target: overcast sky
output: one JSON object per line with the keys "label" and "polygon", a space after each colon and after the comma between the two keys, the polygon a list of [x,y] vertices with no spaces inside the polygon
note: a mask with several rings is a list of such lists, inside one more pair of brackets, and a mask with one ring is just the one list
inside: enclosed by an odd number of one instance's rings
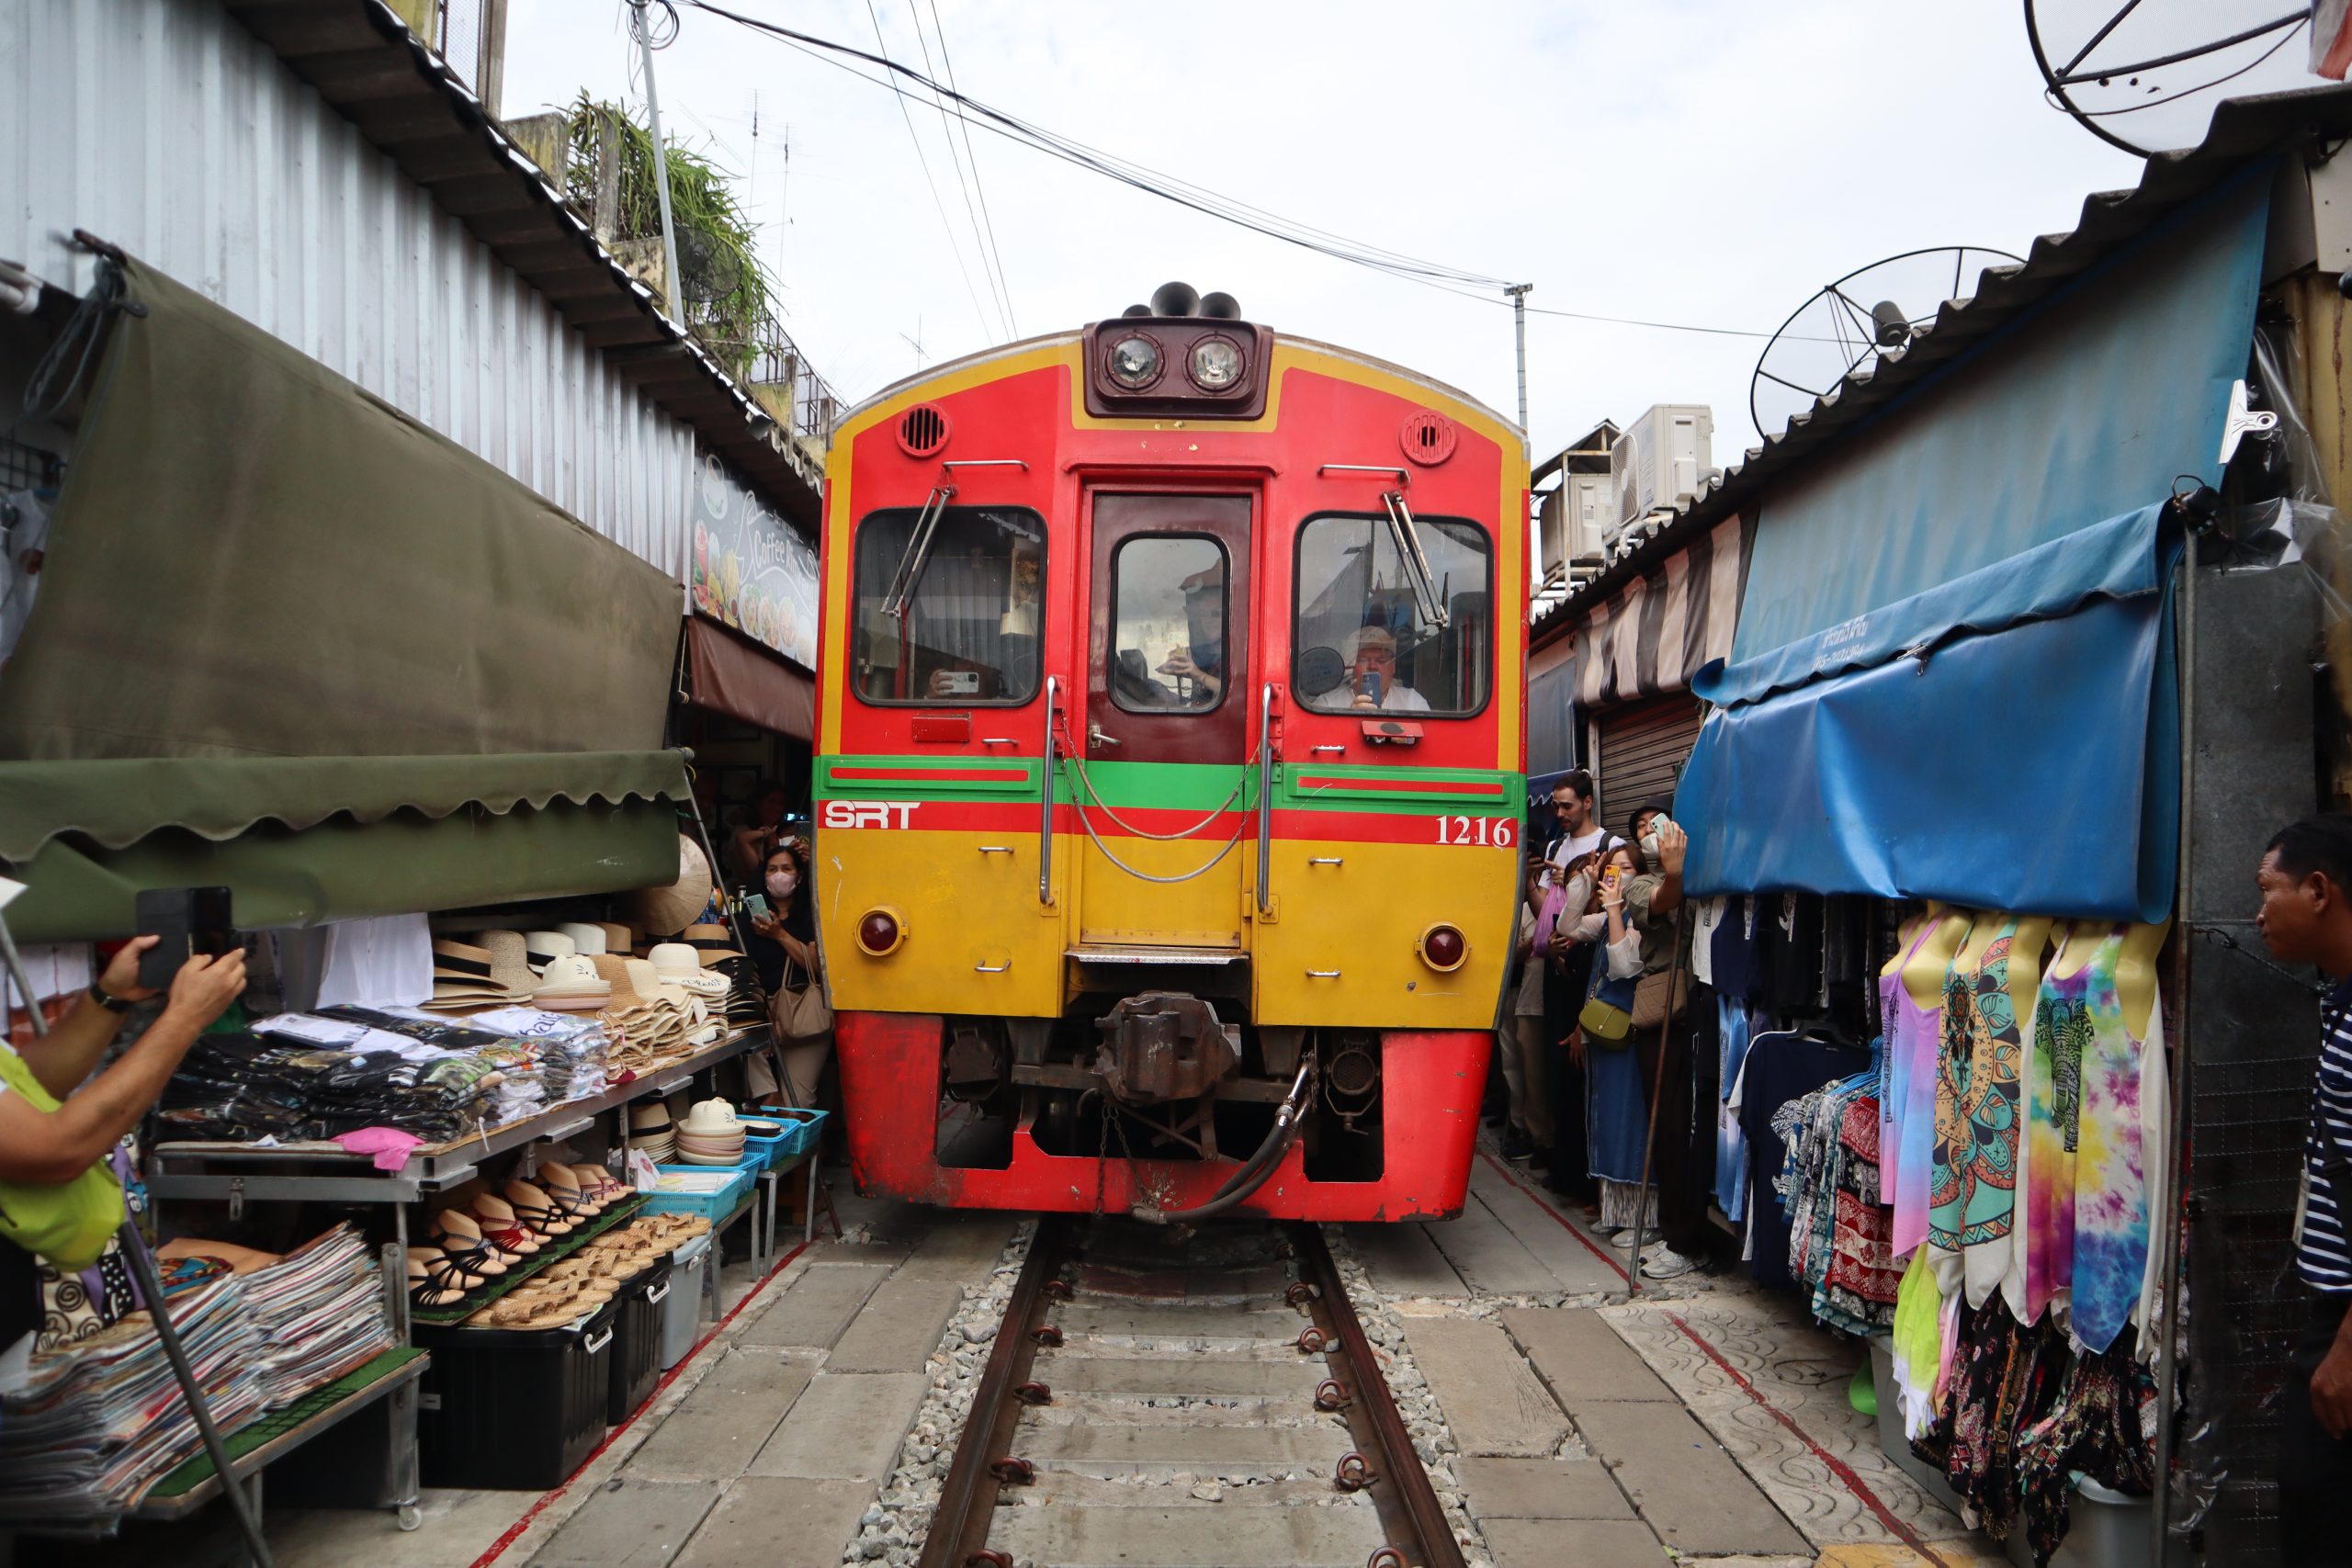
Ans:
{"label": "overcast sky", "polygon": [[[2046,106],[2012,0],[1564,0],[1519,5],[1207,0],[1177,7],[935,0],[957,84],[966,94],[1134,161],[1332,232],[1493,276],[1532,281],[1533,306],[1768,332],[1821,284],[1883,254],[1932,244],[1975,243],[2023,254],[2036,234],[2073,228],[2086,193],[2136,184],[2140,165]],[[915,337],[933,364],[1006,340],[938,113],[885,91],[719,17],[682,6],[680,35],[656,64],[668,128],[744,175],[794,338],[840,392],[859,400],[916,367]],[[1250,320],[1376,354],[1449,381],[1510,415],[1516,400],[1510,310],[1392,278],[1238,230],[974,130],[972,145],[1019,335],[1113,315],[1170,277],[1237,295]],[[1624,423],[1657,401],[1712,404],[1719,467],[1754,439],[1747,391],[1760,341],[1535,316],[1528,333],[1531,442],[1539,458],[1608,416]],[[513,0],[503,112],[512,117],[592,94],[642,98],[618,0]],[[871,50],[876,35],[865,0],[726,0],[730,7]],[[931,0],[874,0],[890,55],[921,67],[916,9],[935,54]],[[946,222],[917,161],[920,141]]]}

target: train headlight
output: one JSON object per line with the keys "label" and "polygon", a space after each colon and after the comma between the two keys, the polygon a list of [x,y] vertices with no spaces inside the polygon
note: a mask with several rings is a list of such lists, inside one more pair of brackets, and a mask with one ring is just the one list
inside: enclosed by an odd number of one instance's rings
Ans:
{"label": "train headlight", "polygon": [[1245,367],[1243,353],[1235,343],[1224,337],[1211,336],[1203,338],[1194,344],[1190,352],[1187,367],[1189,378],[1204,391],[1220,392],[1231,388],[1241,378]]}
{"label": "train headlight", "polygon": [[886,957],[896,952],[905,940],[904,924],[896,910],[885,907],[867,910],[860,919],[855,929],[855,940],[861,951],[872,957]]}
{"label": "train headlight", "polygon": [[1440,922],[1430,927],[1422,933],[1418,945],[1420,957],[1432,968],[1442,972],[1450,972],[1459,969],[1466,960],[1468,950],[1465,937],[1458,929]]}
{"label": "train headlight", "polygon": [[1159,380],[1164,369],[1164,357],[1159,344],[1149,336],[1140,333],[1130,333],[1115,339],[1108,352],[1107,367],[1111,378],[1128,390],[1139,390],[1148,388]]}

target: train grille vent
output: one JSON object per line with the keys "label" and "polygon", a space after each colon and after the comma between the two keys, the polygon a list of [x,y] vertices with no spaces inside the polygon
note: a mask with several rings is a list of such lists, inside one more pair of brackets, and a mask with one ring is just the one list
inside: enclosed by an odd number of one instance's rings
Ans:
{"label": "train grille vent", "polygon": [[934,405],[926,403],[917,405],[904,412],[898,425],[898,440],[903,450],[910,457],[926,459],[943,449],[948,440],[949,425],[944,412]]}

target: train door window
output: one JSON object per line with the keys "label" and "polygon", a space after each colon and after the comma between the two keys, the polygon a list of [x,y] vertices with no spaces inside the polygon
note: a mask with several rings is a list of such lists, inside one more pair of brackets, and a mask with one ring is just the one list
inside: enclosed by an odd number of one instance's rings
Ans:
{"label": "train door window", "polygon": [[[916,537],[921,508],[885,509],[868,514],[858,527],[854,562],[854,615],[851,634],[854,690],[867,703],[1010,706],[1030,701],[1040,688],[1046,549],[1043,520],[1024,508],[950,507],[941,511],[926,544]],[[901,576],[907,578],[903,616],[885,608]]]}
{"label": "train door window", "polygon": [[1114,607],[1109,689],[1115,705],[1131,712],[1202,711],[1216,707],[1223,699],[1227,674],[1226,634],[1229,609],[1228,573],[1224,547],[1215,539],[1196,536],[1139,535],[1120,541],[1112,565]]}
{"label": "train door window", "polygon": [[1447,608],[1446,625],[1438,627],[1425,619],[1385,514],[1328,514],[1309,519],[1298,533],[1293,685],[1303,705],[1318,713],[1369,709],[1464,717],[1485,707],[1492,684],[1491,547],[1477,525],[1460,519],[1417,517],[1416,529],[1439,602]]}

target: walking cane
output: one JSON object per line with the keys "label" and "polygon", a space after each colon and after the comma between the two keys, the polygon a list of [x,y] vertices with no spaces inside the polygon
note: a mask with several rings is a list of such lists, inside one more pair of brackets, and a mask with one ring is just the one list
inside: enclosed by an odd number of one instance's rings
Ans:
{"label": "walking cane", "polygon": [[[164,1295],[155,1266],[134,1220],[127,1214],[117,1235],[138,1288],[224,1492],[230,1500],[254,1568],[273,1568],[272,1560],[247,1496],[235,1475],[226,1443],[214,1421],[208,1402],[166,1309]],[[0,919],[0,953],[19,995],[25,999],[35,1036],[47,1037],[50,1029],[5,919]]]}
{"label": "walking cane", "polygon": [[1662,1092],[1668,1063],[1668,1044],[1674,1019],[1674,998],[1683,986],[1682,971],[1687,954],[1687,901],[1675,909],[1675,948],[1665,1014],[1659,1028],[1657,1062],[1651,1091],[1641,1187],[1636,1209],[1634,1246],[1632,1249],[1627,1276],[1627,1301],[1638,1293],[1642,1255],[1652,1191],[1655,1149]]}

